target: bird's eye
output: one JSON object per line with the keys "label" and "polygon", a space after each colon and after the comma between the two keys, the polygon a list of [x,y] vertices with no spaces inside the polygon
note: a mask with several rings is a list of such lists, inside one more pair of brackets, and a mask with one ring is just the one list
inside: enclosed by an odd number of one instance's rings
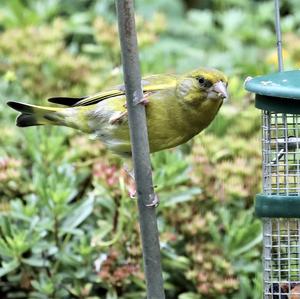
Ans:
{"label": "bird's eye", "polygon": [[204,85],[206,80],[202,77],[198,77],[197,79],[200,85]]}
{"label": "bird's eye", "polygon": [[196,78],[202,88],[203,87],[209,88],[211,85],[212,87],[212,85],[211,81],[208,80],[203,77],[200,77]]}

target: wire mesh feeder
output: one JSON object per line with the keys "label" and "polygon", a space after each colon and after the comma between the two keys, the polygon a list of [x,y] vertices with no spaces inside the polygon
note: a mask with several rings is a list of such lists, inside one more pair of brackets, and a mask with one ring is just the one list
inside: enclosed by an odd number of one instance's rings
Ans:
{"label": "wire mesh feeder", "polygon": [[[263,193],[270,195],[299,195],[300,188],[299,179],[300,174],[299,169],[299,125],[298,115],[279,113],[265,111],[262,113],[263,147]],[[286,297],[293,291],[295,296],[296,287],[300,282],[300,248],[299,243],[300,221],[296,219],[271,219],[265,218],[263,222],[264,226],[263,234],[264,244],[264,290],[265,298],[279,298]]]}
{"label": "wire mesh feeder", "polygon": [[246,89],[256,93],[256,107],[262,110],[262,142],[263,174],[263,193],[256,195],[256,214],[263,219],[263,239],[264,299],[300,299],[300,71],[288,71],[255,78],[245,84]]}
{"label": "wire mesh feeder", "polygon": [[263,193],[270,195],[291,195],[300,194],[300,167],[299,163],[300,153],[300,116],[296,114],[275,113],[275,112],[264,111],[262,114],[262,130],[263,134],[262,138],[263,146]]}
{"label": "wire mesh feeder", "polygon": [[263,220],[264,232],[263,230],[264,247],[264,298],[290,298],[294,295],[294,298],[300,298],[300,250],[299,241],[300,237],[299,233],[300,229],[300,221],[297,219],[265,219]]}
{"label": "wire mesh feeder", "polygon": [[283,72],[283,66],[282,43],[280,25],[280,0],[274,0],[275,6],[275,28],[277,40],[278,68],[280,72],[269,75],[257,77],[246,81],[245,86],[247,90],[256,94],[255,101],[256,107],[262,110],[262,139],[263,171],[263,193],[256,195],[255,211],[257,216],[261,217],[263,221],[263,253],[264,275],[264,299],[300,299],[300,164],[300,78],[300,71],[293,71]]}
{"label": "wire mesh feeder", "polygon": [[[291,114],[263,111],[262,114],[262,140],[263,162],[263,193],[270,196],[274,195],[283,196],[299,196],[300,190],[300,137],[300,116],[297,114]],[[264,218],[263,221],[264,259],[264,292],[265,298],[292,298],[290,297],[300,298],[300,219]]]}

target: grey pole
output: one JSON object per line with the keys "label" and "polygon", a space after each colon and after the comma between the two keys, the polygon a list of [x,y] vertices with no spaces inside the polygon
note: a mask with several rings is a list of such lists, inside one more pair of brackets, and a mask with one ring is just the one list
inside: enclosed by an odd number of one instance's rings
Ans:
{"label": "grey pole", "polygon": [[275,0],[275,26],[277,41],[277,46],[278,64],[278,68],[280,72],[283,71],[283,65],[282,46],[282,39],[281,34],[280,15],[280,0]]}
{"label": "grey pole", "polygon": [[121,47],[123,67],[124,79],[126,90],[127,105],[134,169],[138,201],[139,216],[143,253],[144,267],[146,282],[148,299],[165,299],[162,274],[159,241],[155,208],[148,206],[155,198],[152,179],[152,174],[149,151],[149,146],[145,111],[145,107],[138,102],[143,98],[143,94],[141,86],[141,78],[137,45],[137,39],[135,25],[133,0],[116,0],[120,41]]}

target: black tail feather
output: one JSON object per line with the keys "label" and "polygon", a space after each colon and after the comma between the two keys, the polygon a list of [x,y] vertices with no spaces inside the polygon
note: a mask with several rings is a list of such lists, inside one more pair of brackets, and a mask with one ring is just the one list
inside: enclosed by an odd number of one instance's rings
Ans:
{"label": "black tail feather", "polygon": [[13,101],[9,101],[8,103],[7,101],[7,105],[12,108],[20,112],[24,113],[28,113],[30,114],[34,112],[34,108],[32,106],[18,102]]}
{"label": "black tail feather", "polygon": [[16,125],[19,127],[24,127],[33,126],[42,125],[38,123],[34,115],[32,114],[22,114],[18,116],[16,120]]}
{"label": "black tail feather", "polygon": [[[60,110],[61,108],[46,107],[42,107],[34,105],[27,104],[19,102],[10,101],[6,104],[10,107],[22,113],[17,117],[16,121],[16,125],[20,127],[24,127],[40,125],[53,124],[59,124],[54,121],[58,121],[57,116],[55,119],[56,112]],[[53,114],[52,118],[51,116]]]}

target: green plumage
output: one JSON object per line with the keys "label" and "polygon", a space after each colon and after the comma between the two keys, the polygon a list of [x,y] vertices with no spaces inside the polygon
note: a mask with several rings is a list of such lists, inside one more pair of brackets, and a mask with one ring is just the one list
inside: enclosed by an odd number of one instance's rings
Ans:
{"label": "green plumage", "polygon": [[[213,119],[221,106],[226,95],[227,80],[223,73],[213,69],[199,69],[180,76],[174,75],[157,75],[144,78],[142,84],[144,95],[143,101],[146,106],[147,123],[149,137],[150,151],[153,152],[179,145],[187,141],[207,127]],[[22,113],[17,117],[17,125],[21,127],[36,125],[61,125],[71,127],[95,135],[113,151],[121,155],[130,154],[131,150],[130,144],[125,94],[125,86],[118,86],[88,97],[74,98],[60,97],[48,99],[52,102],[69,107],[63,108],[34,106],[17,102],[8,102],[9,106]]]}

